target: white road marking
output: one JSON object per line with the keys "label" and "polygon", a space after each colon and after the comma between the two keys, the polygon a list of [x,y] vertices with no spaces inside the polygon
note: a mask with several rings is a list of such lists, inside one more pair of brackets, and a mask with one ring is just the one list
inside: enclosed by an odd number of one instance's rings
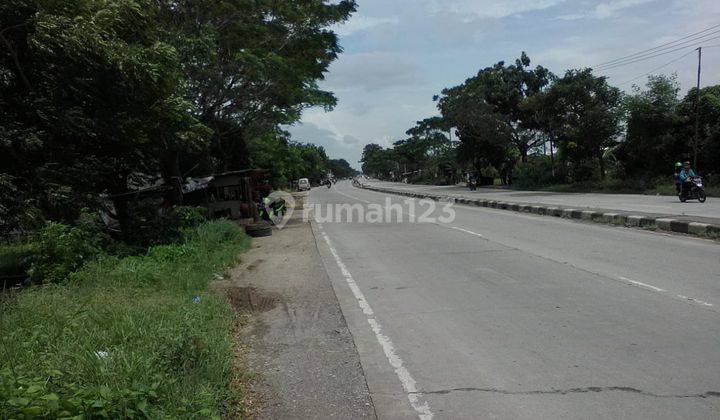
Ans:
{"label": "white road marking", "polygon": [[619,279],[628,282],[632,284],[659,292],[663,293],[667,291],[666,290],[652,285],[629,279],[625,277],[620,276]]}
{"label": "white road marking", "polygon": [[375,318],[373,311],[357,284],[341,259],[328,236],[319,223],[318,228],[322,235],[342,274],[349,286],[360,307],[363,311],[372,330],[385,355],[400,381],[406,393],[411,406],[416,412],[421,420],[431,420],[433,415],[428,402],[420,398],[415,380],[405,366],[403,361],[397,354],[391,339],[382,333],[382,327]]}
{"label": "white road marking", "polygon": [[710,303],[697,299],[683,295],[677,295],[679,298],[694,302],[704,306],[711,307],[715,306],[714,305]]}
{"label": "white road marking", "polygon": [[[617,278],[630,284],[661,293],[668,293],[668,291],[664,289],[621,276]],[[687,301],[708,307],[714,307],[713,304],[705,301],[680,294],[676,294],[675,296]],[[448,228],[470,234],[481,238],[486,239],[482,234],[447,224],[433,223],[439,226]],[[487,208],[476,208],[471,206],[467,206],[466,209],[481,211],[491,211],[497,209]],[[519,213],[512,213],[517,216],[527,218],[537,218],[537,215],[527,215]],[[548,218],[547,221],[559,222],[561,223],[567,220],[563,219]],[[667,236],[671,236],[674,238],[679,238],[674,235],[666,234]],[[408,198],[405,200],[418,200],[415,198]],[[600,228],[603,226],[596,226]],[[502,210],[497,210],[500,211],[506,212]],[[383,194],[387,196],[389,194]]]}
{"label": "white road marking", "polygon": [[471,235],[478,236],[476,237],[484,238],[484,236],[482,234],[478,233],[465,229],[453,226],[450,226],[450,228],[456,230],[467,233]]}

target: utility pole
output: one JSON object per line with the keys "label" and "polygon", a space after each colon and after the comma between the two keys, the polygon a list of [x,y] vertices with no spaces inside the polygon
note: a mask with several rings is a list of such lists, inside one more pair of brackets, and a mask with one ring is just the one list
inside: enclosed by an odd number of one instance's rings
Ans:
{"label": "utility pole", "polygon": [[695,132],[693,150],[694,158],[693,162],[693,166],[697,172],[698,168],[697,167],[697,160],[699,137],[699,117],[700,119],[699,112],[700,86],[701,70],[702,47],[697,47],[698,55],[698,59],[697,82],[697,92],[695,108]]}

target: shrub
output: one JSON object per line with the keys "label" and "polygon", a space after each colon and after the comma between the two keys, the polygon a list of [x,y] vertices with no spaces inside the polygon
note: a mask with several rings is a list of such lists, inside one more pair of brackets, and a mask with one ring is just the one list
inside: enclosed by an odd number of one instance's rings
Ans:
{"label": "shrub", "polygon": [[34,244],[30,243],[26,243],[24,244],[13,244],[0,246],[0,277],[10,277],[26,275],[32,263],[32,260],[36,252]]}
{"label": "shrub", "polygon": [[36,244],[36,255],[30,270],[30,274],[33,279],[48,283],[58,283],[64,281],[69,274],[79,269],[86,262],[97,257],[102,251],[102,237],[94,235],[92,231],[87,231],[80,228],[50,221],[38,234]]}
{"label": "shrub", "polygon": [[545,156],[529,156],[527,162],[519,162],[515,167],[513,174],[513,184],[520,188],[535,188],[553,183],[552,165],[549,157]]}
{"label": "shrub", "polygon": [[185,235],[182,243],[154,247],[145,255],[122,258],[103,256],[87,264],[71,276],[72,282],[32,287],[0,301],[0,346],[4,349],[0,362],[0,414],[10,418],[44,417],[49,418],[80,416],[87,418],[218,418],[240,397],[232,387],[232,331],[236,321],[232,310],[225,298],[207,290],[209,279],[235,262],[240,252],[249,246],[249,240],[236,224],[220,220],[205,223]]}
{"label": "shrub", "polygon": [[177,206],[167,209],[158,208],[157,203],[151,200],[143,200],[132,205],[130,211],[130,222],[126,230],[126,239],[128,243],[144,248],[155,245],[175,243],[181,240],[185,230],[199,226],[205,219],[203,209],[198,207],[184,206]]}

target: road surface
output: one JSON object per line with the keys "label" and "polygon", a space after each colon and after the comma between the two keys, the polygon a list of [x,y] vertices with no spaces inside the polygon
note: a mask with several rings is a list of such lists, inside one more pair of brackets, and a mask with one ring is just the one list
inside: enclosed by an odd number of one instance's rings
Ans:
{"label": "road surface", "polygon": [[422,192],[446,195],[459,195],[470,197],[529,204],[539,204],[577,208],[612,210],[627,212],[635,212],[668,217],[695,219],[712,223],[720,222],[720,199],[710,197],[704,204],[693,200],[682,204],[676,196],[660,196],[632,194],[565,193],[541,191],[528,191],[482,188],[473,191],[461,186],[438,186],[418,185],[377,181],[369,183],[375,186],[417,192]]}
{"label": "road surface", "polygon": [[[382,419],[408,418],[569,419],[706,419],[720,418],[720,247],[713,241],[483,208],[455,205],[453,222],[409,223],[410,216],[426,213],[416,200],[402,207],[403,221],[395,211],[390,223],[368,223],[328,218],[327,205],[357,204],[368,210],[389,203],[400,204],[406,199],[356,188],[342,182],[330,189],[313,189],[308,200],[321,217],[313,223],[316,242],[358,350],[377,415]],[[440,205],[430,217],[449,215]]]}

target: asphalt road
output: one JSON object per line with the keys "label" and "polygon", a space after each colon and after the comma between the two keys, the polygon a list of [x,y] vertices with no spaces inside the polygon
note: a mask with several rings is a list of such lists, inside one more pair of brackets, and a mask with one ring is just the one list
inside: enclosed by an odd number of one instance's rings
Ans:
{"label": "asphalt road", "polygon": [[462,186],[432,186],[385,182],[374,182],[371,184],[383,187],[418,192],[431,192],[435,194],[460,195],[471,197],[531,204],[542,204],[558,206],[581,208],[594,208],[680,217],[685,216],[716,219],[720,220],[720,199],[709,197],[705,204],[692,200],[682,204],[676,196],[669,196],[629,194],[562,193],[542,191],[527,191],[481,188],[473,192]]}
{"label": "asphalt road", "polygon": [[[390,223],[360,223],[328,218],[327,205],[358,204],[368,211],[389,200],[393,204],[404,203],[404,198],[354,188],[343,182],[330,189],[314,188],[308,201],[318,209],[321,222],[312,222],[316,241],[357,348],[378,418],[623,419],[720,419],[720,245],[711,241],[497,210],[456,205],[452,222],[410,223],[410,217],[423,215],[427,206],[403,206],[403,220],[398,223],[396,210]],[[430,217],[450,215],[440,205]]]}

